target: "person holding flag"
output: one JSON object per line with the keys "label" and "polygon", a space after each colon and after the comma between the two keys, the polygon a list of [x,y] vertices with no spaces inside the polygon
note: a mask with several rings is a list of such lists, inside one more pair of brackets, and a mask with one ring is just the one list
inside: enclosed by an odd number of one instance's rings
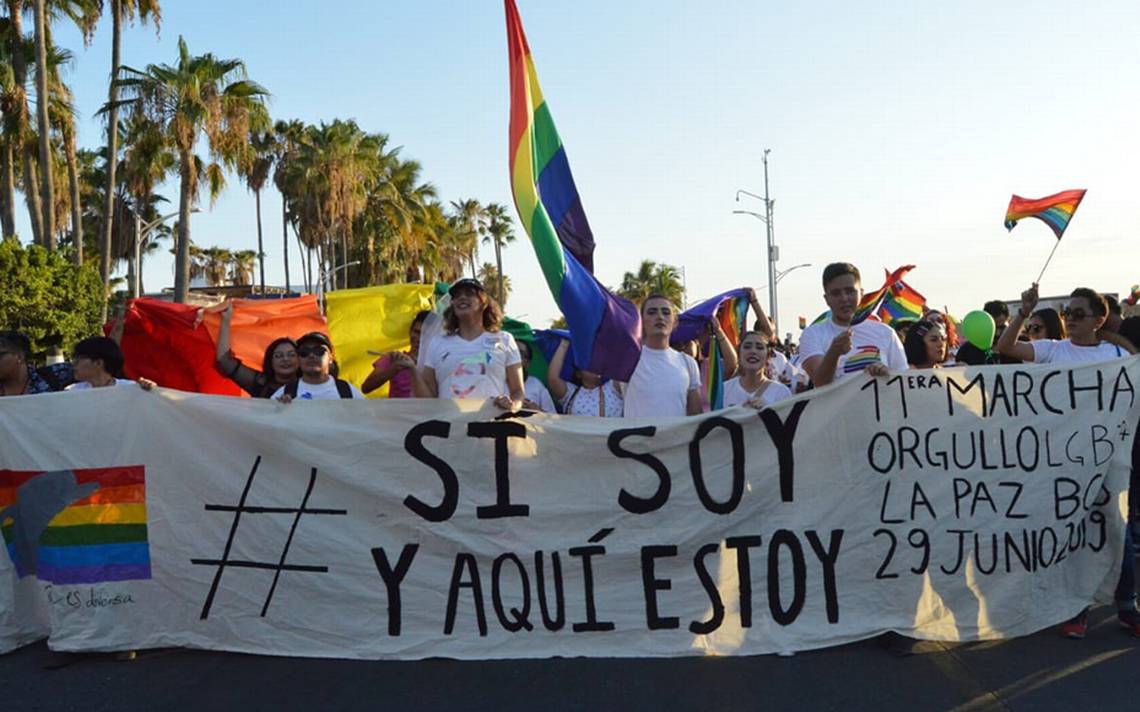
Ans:
{"label": "person holding flag", "polygon": [[884,293],[894,279],[901,278],[902,269],[890,276],[887,284],[868,300],[864,298],[859,270],[852,263],[840,262],[829,264],[823,271],[824,298],[830,310],[830,317],[805,329],[800,340],[800,362],[815,387],[821,387],[845,376],[865,370],[872,376],[884,375],[889,371],[901,371],[909,368],[902,344],[894,330],[880,322],[867,319],[878,307]]}

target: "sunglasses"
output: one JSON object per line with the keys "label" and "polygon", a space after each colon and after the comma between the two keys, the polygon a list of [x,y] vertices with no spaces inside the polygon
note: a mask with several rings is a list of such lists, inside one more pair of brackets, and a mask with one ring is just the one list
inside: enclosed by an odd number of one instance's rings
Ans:
{"label": "sunglasses", "polygon": [[1027,333],[1034,333],[1043,332],[1045,329],[1044,325],[1038,324],[1031,324],[1027,325],[1025,329]]}
{"label": "sunglasses", "polygon": [[328,353],[328,348],[318,345],[316,346],[309,346],[299,347],[297,350],[297,354],[301,357],[316,356],[320,357]]}
{"label": "sunglasses", "polygon": [[1091,312],[1085,311],[1084,309],[1078,308],[1074,309],[1064,308],[1061,313],[1065,319],[1074,320],[1081,320],[1089,316],[1092,316]]}

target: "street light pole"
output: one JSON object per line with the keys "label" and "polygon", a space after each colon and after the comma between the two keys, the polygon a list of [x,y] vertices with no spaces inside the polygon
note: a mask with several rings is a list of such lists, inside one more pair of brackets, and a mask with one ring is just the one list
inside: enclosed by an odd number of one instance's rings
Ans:
{"label": "street light pole", "polygon": [[[135,234],[132,265],[134,274],[130,284],[131,298],[138,298],[141,294],[141,276],[140,272],[141,262],[141,245],[153,229],[165,221],[178,216],[180,212],[174,212],[160,217],[143,225],[137,209],[134,213],[135,227]],[[194,213],[201,212],[197,208],[190,211]]]}
{"label": "street light pole", "polygon": [[774,242],[774,200],[770,199],[768,167],[768,155],[771,149],[764,149],[763,154],[764,178],[764,195],[762,196],[743,190],[737,190],[735,201],[739,202],[741,194],[763,201],[766,210],[763,215],[751,211],[737,210],[732,212],[739,214],[749,214],[763,221],[766,226],[766,237],[768,262],[769,306],[769,317],[775,326],[778,320],[778,301],[776,285],[778,280],[776,265],[779,257],[778,248]]}
{"label": "street light pole", "polygon": [[339,265],[334,268],[322,272],[319,276],[317,288],[318,292],[317,297],[323,314],[325,307],[324,294],[326,290],[326,283],[331,284],[332,278],[338,272],[361,263],[358,259]]}

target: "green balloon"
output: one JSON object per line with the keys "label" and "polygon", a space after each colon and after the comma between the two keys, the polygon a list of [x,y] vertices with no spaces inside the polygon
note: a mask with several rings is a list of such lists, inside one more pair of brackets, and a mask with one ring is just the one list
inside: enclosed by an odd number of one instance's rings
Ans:
{"label": "green balloon", "polygon": [[969,342],[982,351],[986,351],[992,348],[995,334],[995,324],[991,315],[981,310],[976,310],[967,314],[961,322],[963,335]]}

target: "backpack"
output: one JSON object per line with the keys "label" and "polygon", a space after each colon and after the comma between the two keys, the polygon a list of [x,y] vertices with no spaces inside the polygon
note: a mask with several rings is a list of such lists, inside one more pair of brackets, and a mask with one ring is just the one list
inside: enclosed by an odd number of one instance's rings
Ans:
{"label": "backpack", "polygon": [[[350,385],[345,381],[334,378],[334,379],[340,399],[352,399],[353,396]],[[285,385],[284,395],[288,395],[292,399],[296,399],[299,386],[299,379],[294,379]]]}

